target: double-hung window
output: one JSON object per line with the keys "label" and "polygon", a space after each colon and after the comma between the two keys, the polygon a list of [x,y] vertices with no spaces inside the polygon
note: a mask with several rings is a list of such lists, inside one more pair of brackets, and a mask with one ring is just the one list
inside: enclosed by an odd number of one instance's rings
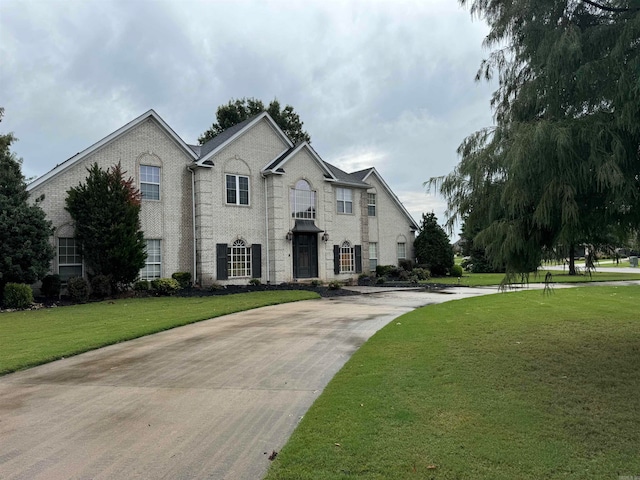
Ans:
{"label": "double-hung window", "polygon": [[290,195],[290,205],[293,219],[316,219],[316,192],[312,190],[308,182],[304,180],[299,180],[291,190]]}
{"label": "double-hung window", "polygon": [[160,167],[140,165],[140,189],[143,200],[160,200]]}
{"label": "double-hung window", "polygon": [[397,258],[400,259],[405,259],[406,257],[406,243],[402,242],[398,242],[397,245]]}
{"label": "double-hung window", "polygon": [[246,245],[243,240],[237,240],[228,248],[227,257],[227,268],[229,278],[247,277],[251,277],[251,247]]}
{"label": "double-hung window", "polygon": [[336,192],[337,198],[337,212],[344,214],[351,214],[353,211],[353,193],[351,189],[341,188],[337,188]]}
{"label": "double-hung window", "polygon": [[376,194],[374,193],[368,193],[368,216],[376,216]]}
{"label": "double-hung window", "polygon": [[58,238],[58,271],[61,281],[66,283],[70,277],[82,277],[83,273],[82,264],[82,260],[77,243],[75,238]]}
{"label": "double-hung window", "polygon": [[249,205],[249,177],[245,176],[226,174],[226,204],[245,205]]}
{"label": "double-hung window", "polygon": [[140,279],[145,280],[152,280],[161,278],[161,268],[162,264],[161,259],[161,240],[157,239],[146,239],[146,250],[147,256],[144,267],[140,270]]}
{"label": "double-hung window", "polygon": [[369,245],[369,268],[371,272],[375,272],[376,270],[378,259],[378,243],[376,242],[370,242]]}

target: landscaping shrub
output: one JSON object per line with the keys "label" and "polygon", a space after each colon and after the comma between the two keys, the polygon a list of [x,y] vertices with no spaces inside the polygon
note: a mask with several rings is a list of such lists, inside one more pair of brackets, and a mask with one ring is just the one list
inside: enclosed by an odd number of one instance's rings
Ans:
{"label": "landscaping shrub", "polygon": [[378,277],[376,281],[376,284],[381,285],[385,283],[385,278],[383,277]]}
{"label": "landscaping shrub", "polygon": [[5,286],[3,296],[3,303],[6,308],[20,309],[29,307],[33,302],[33,291],[29,285],[17,283],[7,283]]}
{"label": "landscaping shrub", "polygon": [[146,280],[137,280],[133,285],[133,289],[136,291],[140,292],[145,291],[149,291],[151,288],[150,282]]}
{"label": "landscaping shrub", "polygon": [[225,288],[225,286],[216,282],[215,282],[211,284],[209,288],[212,291],[217,291],[221,290]]}
{"label": "landscaping shrub", "polygon": [[171,295],[180,289],[180,285],[176,279],[170,278],[159,278],[151,281],[151,287],[157,294],[165,296]]}
{"label": "landscaping shrub", "polygon": [[430,271],[425,268],[417,267],[412,270],[412,274],[416,276],[419,281],[429,280],[430,276]]}
{"label": "landscaping shrub", "polygon": [[67,289],[68,293],[73,301],[77,303],[85,303],[88,301],[90,292],[88,282],[84,278],[80,277],[73,277],[68,280],[67,285]]}
{"label": "landscaping shrub", "polygon": [[188,288],[191,284],[191,273],[189,272],[174,272],[171,277],[176,280],[179,284],[181,289],[182,288]]}
{"label": "landscaping shrub", "polygon": [[93,295],[98,298],[103,298],[107,297],[111,295],[111,282],[109,277],[104,275],[95,275],[91,280],[91,290]]}
{"label": "landscaping shrub", "polygon": [[61,280],[59,275],[55,274],[49,274],[44,277],[42,281],[41,290],[42,294],[47,297],[59,297],[61,289]]}
{"label": "landscaping shrub", "polygon": [[389,275],[391,271],[395,271],[398,268],[394,265],[377,265],[376,268],[376,276],[379,277],[385,277]]}
{"label": "landscaping shrub", "polygon": [[400,268],[406,271],[410,272],[412,271],[414,266],[413,262],[409,259],[399,259],[398,263]]}
{"label": "landscaping shrub", "polygon": [[342,286],[340,282],[335,280],[328,283],[328,288],[331,290],[337,290],[342,288]]}
{"label": "landscaping shrub", "polygon": [[322,285],[322,282],[320,280],[316,279],[315,279],[311,281],[311,286],[316,287],[318,287]]}
{"label": "landscaping shrub", "polygon": [[450,276],[455,277],[461,277],[463,274],[463,268],[459,265],[454,265],[454,266],[450,268]]}
{"label": "landscaping shrub", "polygon": [[250,285],[259,286],[261,285],[261,280],[257,278],[253,278],[249,280],[249,283]]}

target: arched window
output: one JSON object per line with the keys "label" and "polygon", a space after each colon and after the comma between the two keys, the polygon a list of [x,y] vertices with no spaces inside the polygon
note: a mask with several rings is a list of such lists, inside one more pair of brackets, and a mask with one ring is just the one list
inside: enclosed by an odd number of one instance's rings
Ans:
{"label": "arched window", "polygon": [[237,239],[232,245],[228,247],[228,261],[227,265],[229,278],[247,277],[251,277],[251,248],[245,244],[243,240]]}
{"label": "arched window", "polygon": [[354,249],[348,241],[346,241],[341,244],[340,249],[340,273],[351,273],[355,272],[355,266]]}
{"label": "arched window", "polygon": [[292,217],[296,219],[316,219],[316,192],[312,190],[309,184],[306,180],[300,179],[291,190],[290,195],[290,201]]}

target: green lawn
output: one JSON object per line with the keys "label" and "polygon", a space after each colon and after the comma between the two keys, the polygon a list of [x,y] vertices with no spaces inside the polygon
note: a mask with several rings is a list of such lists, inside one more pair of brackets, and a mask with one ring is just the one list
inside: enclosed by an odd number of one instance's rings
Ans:
{"label": "green lawn", "polygon": [[[553,276],[552,281],[556,283],[577,283],[592,282],[609,281],[640,280],[640,268],[638,273],[622,273],[592,272],[591,276],[584,274],[573,276],[561,271],[551,271]],[[453,285],[458,285],[475,287],[480,286],[499,285],[504,278],[504,274],[500,273],[495,273],[477,274],[465,272],[458,283],[458,277],[435,277],[423,283],[431,283]],[[537,275],[531,274],[528,281],[531,283],[543,283],[545,280],[546,270],[541,270]]]}
{"label": "green lawn", "polygon": [[195,322],[253,308],[319,297],[316,293],[307,291],[274,291],[270,292],[255,292],[224,296],[181,298],[173,297],[143,298],[120,300],[38,310],[0,313],[0,375],[108,345]]}
{"label": "green lawn", "polygon": [[538,291],[499,294],[424,307],[396,319],[368,341],[337,374],[300,423],[296,431],[271,466],[267,479],[506,479],[611,479],[640,474],[640,287],[597,287],[557,290],[547,296]]}

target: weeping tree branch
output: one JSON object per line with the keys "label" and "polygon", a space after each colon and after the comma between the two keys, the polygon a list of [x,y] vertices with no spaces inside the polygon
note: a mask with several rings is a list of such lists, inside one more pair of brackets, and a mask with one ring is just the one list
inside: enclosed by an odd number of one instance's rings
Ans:
{"label": "weeping tree branch", "polygon": [[584,3],[608,12],[613,12],[618,13],[627,12],[640,11],[640,7],[626,8],[609,7],[609,6],[598,3],[591,0],[583,0]]}

